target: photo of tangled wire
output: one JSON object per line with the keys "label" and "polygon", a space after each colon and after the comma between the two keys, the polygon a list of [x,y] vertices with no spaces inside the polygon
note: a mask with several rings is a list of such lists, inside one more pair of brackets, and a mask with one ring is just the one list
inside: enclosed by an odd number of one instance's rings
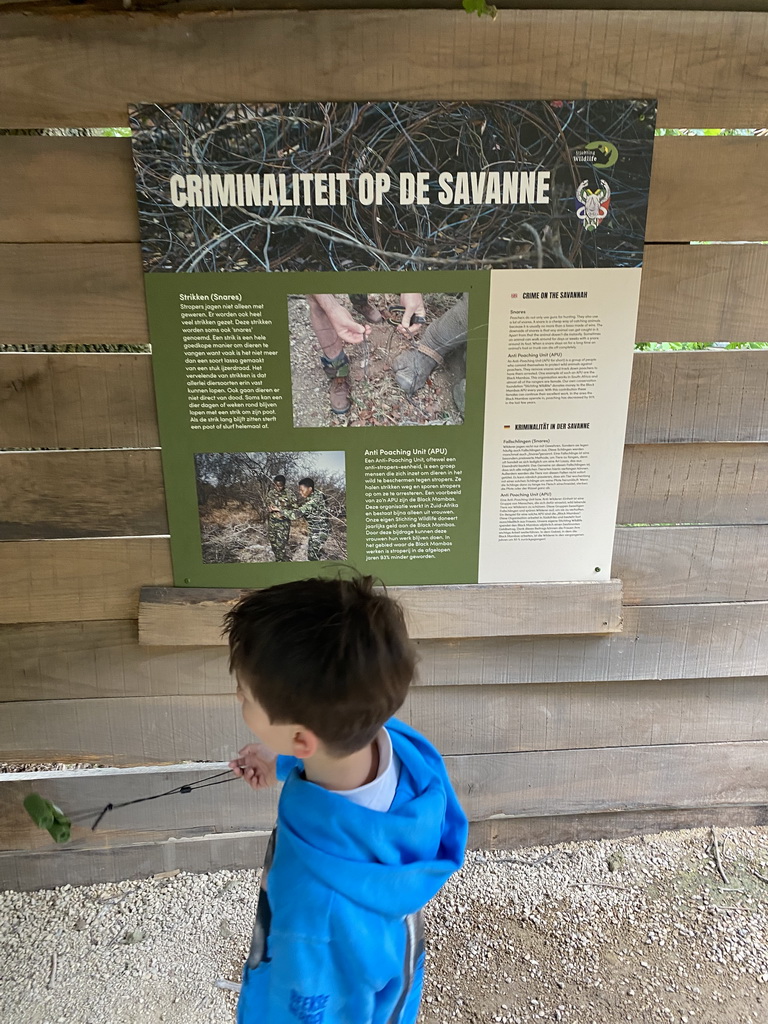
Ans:
{"label": "photo of tangled wire", "polygon": [[[334,102],[143,105],[131,108],[131,121],[145,272],[341,271],[599,267],[641,267],[655,121],[655,100],[555,100],[515,102]],[[499,199],[481,189],[451,189],[438,201],[441,180],[510,178],[548,171],[546,197],[522,191],[513,202],[509,190]],[[380,174],[396,181],[421,175],[430,200],[405,202],[395,187],[368,204],[361,201],[357,183]],[[244,179],[265,176],[295,183],[287,201],[244,201]],[[297,187],[298,174],[349,183],[348,193],[328,203],[327,196]],[[220,185],[218,201],[203,201],[214,175]]]}

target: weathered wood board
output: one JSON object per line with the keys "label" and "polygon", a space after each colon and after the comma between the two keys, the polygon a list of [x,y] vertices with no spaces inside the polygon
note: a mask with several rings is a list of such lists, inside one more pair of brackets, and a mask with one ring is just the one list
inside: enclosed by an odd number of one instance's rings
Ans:
{"label": "weathered wood board", "polygon": [[[0,473],[11,483],[0,496],[0,540],[6,542],[64,538],[135,538],[168,534],[159,450],[122,450],[0,453]],[[759,525],[768,522],[768,443],[699,444],[630,445],[625,447],[617,515],[618,524]],[[137,553],[139,540],[114,540],[113,557],[117,557],[119,544],[128,545]],[[9,546],[5,551],[10,568],[16,559],[15,550]],[[166,582],[147,575],[144,583]]]}
{"label": "weathered wood board", "polygon": [[573,842],[621,839],[627,837],[673,830],[718,827],[723,828],[762,826],[768,824],[768,805],[756,804],[679,810],[675,809],[575,815],[558,815],[529,818],[494,819],[470,824],[468,850],[508,850]]}
{"label": "weathered wood board", "polygon": [[768,530],[763,526],[729,526],[691,527],[618,527],[615,536],[612,573],[624,583],[624,604],[658,604],[768,600]]}
{"label": "weathered wood board", "polygon": [[[0,342],[17,345],[121,344],[130,345],[149,344],[138,243],[38,243],[26,244],[0,243],[0,301],[5,312],[0,328]],[[732,245],[650,245],[646,247],[636,337],[639,342],[764,342],[768,340],[768,246],[756,244]],[[154,416],[142,395],[143,402],[136,412]]]}
{"label": "weathered wood board", "polygon": [[4,569],[0,577],[0,621],[12,622],[115,618],[135,618],[138,613],[139,588],[148,582],[170,586],[172,575],[168,538],[99,539],[93,540],[8,541],[0,546]]}
{"label": "weathered wood board", "polygon": [[[613,633],[621,630],[621,583],[617,579],[601,582],[455,586],[390,587],[387,592],[403,606],[410,636],[414,638],[445,638],[463,636],[502,636],[540,634]],[[185,588],[143,588],[139,608],[139,643],[150,645],[198,645],[205,643],[222,645],[222,618],[245,591]]]}
{"label": "weathered wood board", "polygon": [[170,871],[207,872],[222,870],[258,869],[262,865],[270,835],[260,830],[238,832],[233,834],[159,839],[150,838],[145,841],[103,848],[50,848],[20,853],[16,851],[0,852],[0,888],[26,891],[52,888],[63,885],[81,885],[150,877]]}
{"label": "weathered wood board", "polygon": [[[768,606],[764,601],[746,604],[674,605],[625,608],[623,633],[610,636],[485,638],[417,641],[419,660],[417,676],[420,685],[441,687],[570,682],[582,683],[768,676]],[[0,661],[5,668],[0,678],[0,700],[9,701],[87,698],[232,694],[224,649],[213,647],[144,647],[137,644],[135,621],[56,622],[0,627]]]}
{"label": "weathered wood board", "polygon": [[[230,834],[129,843],[104,849],[74,849],[66,847],[27,851],[22,856],[16,851],[0,852],[0,887],[21,890],[46,889],[65,884],[74,885],[142,878],[177,870],[200,872],[227,870],[259,869],[265,855],[268,837],[263,831],[245,831]],[[610,839],[676,829],[716,826],[723,828],[768,825],[768,807],[761,805],[733,805],[725,807],[662,810],[499,819],[470,823],[468,846],[471,860],[476,850],[524,850],[516,855],[523,860],[529,859],[524,848],[574,841]]]}
{"label": "weathered wood board", "polygon": [[[768,531],[760,527],[720,527],[618,528],[614,548],[614,573],[624,583],[624,605],[768,600]],[[577,592],[575,584],[532,584],[524,585],[463,588],[450,587],[390,588],[390,592],[405,606],[412,636],[419,638],[567,634],[620,631],[618,610],[610,604],[619,597],[600,590],[605,584],[583,584],[583,595]],[[244,591],[145,588],[141,596],[139,610],[139,643],[151,645],[222,645],[222,617]]]}
{"label": "weathered wood board", "polygon": [[768,675],[768,604],[761,602],[744,603],[625,607],[623,633],[607,637],[549,637],[472,639],[449,641],[421,641],[420,646],[419,680],[424,685],[453,685],[480,678],[486,682],[581,681],[640,679],[671,679]]}
{"label": "weathered wood board", "polygon": [[629,445],[625,446],[617,518],[618,524],[763,524],[768,522],[768,502],[765,495],[768,482],[768,444],[677,444]]}
{"label": "weathered wood board", "polygon": [[0,498],[0,541],[27,539],[138,536],[148,537],[169,534],[159,451],[119,449],[98,451],[0,453],[0,472],[5,483]]}
{"label": "weathered wood board", "polygon": [[[0,353],[0,448],[62,448],[85,449],[156,447],[159,443],[149,354],[20,353]],[[628,443],[768,442],[768,412],[765,399],[768,388],[768,351],[638,352],[634,358],[626,439]],[[764,273],[768,282],[768,245]],[[104,338],[97,316],[98,338]]]}
{"label": "weathered wood board", "polygon": [[[447,756],[445,760],[448,774],[470,821],[555,815],[715,807],[768,803],[768,782],[764,770],[768,741],[713,743]],[[21,803],[29,792],[39,792],[73,818],[73,846],[104,848],[132,837],[138,840],[242,831],[267,830],[275,822],[276,790],[255,793],[240,779],[167,799],[135,804],[108,812],[96,832],[90,828],[104,806],[164,792],[221,771],[227,766],[213,761],[201,769],[182,765],[161,769],[100,769],[55,773],[23,773],[0,776],[0,813],[5,825],[0,850],[46,849],[53,840],[30,821]]]}
{"label": "weathered wood board", "polygon": [[[409,7],[407,0],[360,0],[353,4],[348,0],[290,0],[290,10],[308,11],[319,10],[352,10],[359,11],[369,9],[403,10]],[[765,9],[762,0],[676,0],[675,9],[693,11],[746,11],[761,12]],[[500,10],[518,9],[535,10],[593,10],[592,0],[500,0],[495,6]],[[240,10],[269,11],[285,9],[285,5],[273,0],[227,0],[226,10]],[[213,0],[174,0],[173,13],[212,11],[223,9]],[[637,10],[637,0],[601,0],[600,10]],[[420,0],[420,10],[455,10],[451,0]],[[86,0],[80,10],[89,13],[117,9],[115,5],[94,0]],[[145,12],[157,11],[164,12],[166,0],[142,0],[140,11]],[[645,0],[643,10],[669,10],[670,0]],[[49,0],[27,0],[24,9],[43,10],[54,7]],[[17,0],[0,0],[0,10],[16,4]]]}
{"label": "weathered wood board", "polygon": [[28,772],[0,775],[0,812],[4,825],[0,846],[1,850],[48,849],[55,844],[47,832],[36,827],[23,806],[23,800],[31,792],[37,792],[60,808],[72,820],[72,849],[88,847],[105,849],[124,842],[126,838],[138,842],[152,840],[159,841],[175,836],[200,836],[223,832],[269,830],[275,822],[278,788],[257,793],[241,780],[202,787],[189,793],[141,803],[108,811],[95,831],[91,828],[108,803],[117,804],[167,792],[227,771],[227,763],[212,762],[196,766],[179,764],[163,766],[119,769],[101,768],[60,772]]}
{"label": "weathered wood board", "polygon": [[[201,101],[257,99],[439,98],[444,99],[660,96],[659,123],[665,126],[745,126],[764,123],[768,89],[763,72],[768,33],[766,18],[760,13],[729,13],[726,32],[720,13],[673,11],[502,11],[496,20],[471,18],[461,11],[406,11],[225,12],[189,14],[174,18],[149,14],[110,14],[73,18],[64,13],[23,18],[21,12],[4,15],[6,60],[0,73],[0,124],[12,127],[125,125],[127,103],[140,99]],[[371,47],[370,40],[398,39],[398,47]],[[598,44],[600,59],[584,59]],[[324,56],[333,52],[332,67]]]}
{"label": "weathered wood board", "polygon": [[0,352],[0,448],[53,448],[90,449],[155,447],[159,444],[150,355],[114,353],[22,353]]}
{"label": "weathered wood board", "polygon": [[[716,342],[766,342],[768,334],[764,312],[768,299],[768,245],[746,243],[741,245],[723,244],[692,245],[688,244],[648,244],[645,249],[636,338],[636,342],[660,342],[709,344]],[[684,440],[705,440],[686,436]]]}
{"label": "weathered wood board", "polygon": [[0,244],[0,301],[5,313],[0,330],[0,342],[15,345],[69,345],[100,344],[145,345],[149,340],[139,243],[32,243],[28,244]]}
{"label": "weathered wood board", "polygon": [[223,650],[219,648],[151,648],[138,646],[136,619],[57,622],[0,626],[0,663],[5,667],[0,676],[0,700],[11,701],[47,699],[179,695],[232,693],[232,687]]}
{"label": "weathered wood board", "polygon": [[[4,571],[0,578],[0,622],[15,623],[131,618],[138,616],[140,588],[144,585],[170,586],[172,580],[168,540],[163,537],[119,537],[110,539],[25,541],[6,541],[0,550],[4,558]],[[624,582],[624,605],[760,601],[768,600],[768,582],[765,572],[767,532],[758,526],[675,527],[618,528],[614,545],[614,578]],[[414,612],[411,627],[415,637],[498,635],[570,634],[613,631],[619,627],[618,591],[609,593],[610,581],[599,584],[531,584],[428,591],[407,588],[406,602]],[[221,619],[226,609],[209,600],[186,609],[183,605],[145,607],[141,615],[144,644],[201,645],[221,643]],[[581,600],[566,607],[575,593]],[[442,604],[441,593],[450,595],[448,603]],[[183,587],[173,600],[183,601]]]}
{"label": "weathered wood board", "polygon": [[[728,149],[728,137],[688,137],[657,137],[654,147],[654,167],[660,159],[660,173],[652,175],[645,240],[653,242],[718,241],[764,241],[768,238],[762,216],[749,225],[750,208],[754,209],[768,165],[768,145],[764,138],[735,137],[734,141],[747,143],[743,147]],[[732,164],[729,171],[729,157],[739,159],[739,180],[730,199],[713,214],[709,207],[718,205],[718,195],[729,188],[725,182],[733,178]],[[700,190],[676,196],[673,181],[684,187],[686,182],[692,186],[691,169],[695,160],[702,160],[702,180]],[[682,202],[685,213],[674,213],[677,202]],[[745,161],[743,179],[741,160]],[[768,16],[764,24],[768,30]]]}
{"label": "weathered wood board", "polygon": [[[477,754],[686,743],[768,740],[768,677],[751,678],[511,685],[414,687],[398,716],[425,734],[444,755]],[[147,697],[22,701],[0,705],[0,761],[26,764],[38,761],[87,762],[112,765],[145,765],[187,760],[227,760],[252,739],[242,721],[231,680],[228,693],[218,696]]]}
{"label": "weathered wood board", "polygon": [[[626,442],[632,444],[710,442],[751,442],[768,441],[768,350],[714,351],[638,352],[634,358],[626,437]],[[765,273],[768,283],[768,262]],[[768,245],[764,249],[768,258]]]}
{"label": "weathered wood board", "polygon": [[[129,139],[27,137],[0,136],[0,161],[6,170],[6,187],[0,197],[0,243],[51,243],[138,242],[140,237]],[[768,173],[768,140],[749,137],[667,137],[655,139],[646,242],[731,241],[763,241],[768,239],[768,209],[755,200]],[[442,99],[446,88],[444,78],[435,88]],[[739,166],[739,176],[734,179],[733,166]],[[768,39],[768,15],[764,25]],[[516,96],[506,89],[502,95]],[[392,90],[383,90],[389,99]]]}

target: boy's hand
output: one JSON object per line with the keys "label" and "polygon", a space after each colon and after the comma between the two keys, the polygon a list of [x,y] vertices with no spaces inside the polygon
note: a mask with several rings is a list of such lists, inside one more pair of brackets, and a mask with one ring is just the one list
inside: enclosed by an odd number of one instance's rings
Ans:
{"label": "boy's hand", "polygon": [[245,745],[239,752],[239,756],[229,762],[229,766],[235,775],[242,778],[255,790],[263,789],[275,785],[277,781],[276,768],[277,755],[263,744],[257,743]]}

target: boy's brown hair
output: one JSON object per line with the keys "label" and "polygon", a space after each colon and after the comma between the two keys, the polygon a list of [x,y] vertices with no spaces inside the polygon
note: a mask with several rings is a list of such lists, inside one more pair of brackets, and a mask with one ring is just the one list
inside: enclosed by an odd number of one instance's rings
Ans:
{"label": "boy's brown hair", "polygon": [[415,651],[409,639],[401,607],[384,593],[375,592],[372,576],[359,576],[350,580],[313,578],[275,586],[246,595],[226,616],[224,631],[230,646],[229,667],[263,708],[272,723],[299,723],[313,731],[334,755],[343,756],[364,748],[371,742],[386,720],[402,705],[415,672]]}

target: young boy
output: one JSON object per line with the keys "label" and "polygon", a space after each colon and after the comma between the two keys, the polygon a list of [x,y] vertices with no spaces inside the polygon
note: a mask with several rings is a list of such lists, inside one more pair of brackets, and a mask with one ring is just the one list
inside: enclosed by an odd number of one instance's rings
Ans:
{"label": "young boy", "polygon": [[256,790],[283,780],[277,823],[267,851],[250,951],[243,973],[237,1023],[247,1024],[413,1024],[417,1016],[423,977],[423,907],[462,864],[468,824],[449,782],[440,755],[420,734],[391,716],[402,705],[414,672],[415,656],[399,605],[374,589],[371,577],[348,580],[309,579],[272,587],[244,597],[226,617],[231,669],[236,675],[244,720],[261,742],[244,747],[230,767]]}

